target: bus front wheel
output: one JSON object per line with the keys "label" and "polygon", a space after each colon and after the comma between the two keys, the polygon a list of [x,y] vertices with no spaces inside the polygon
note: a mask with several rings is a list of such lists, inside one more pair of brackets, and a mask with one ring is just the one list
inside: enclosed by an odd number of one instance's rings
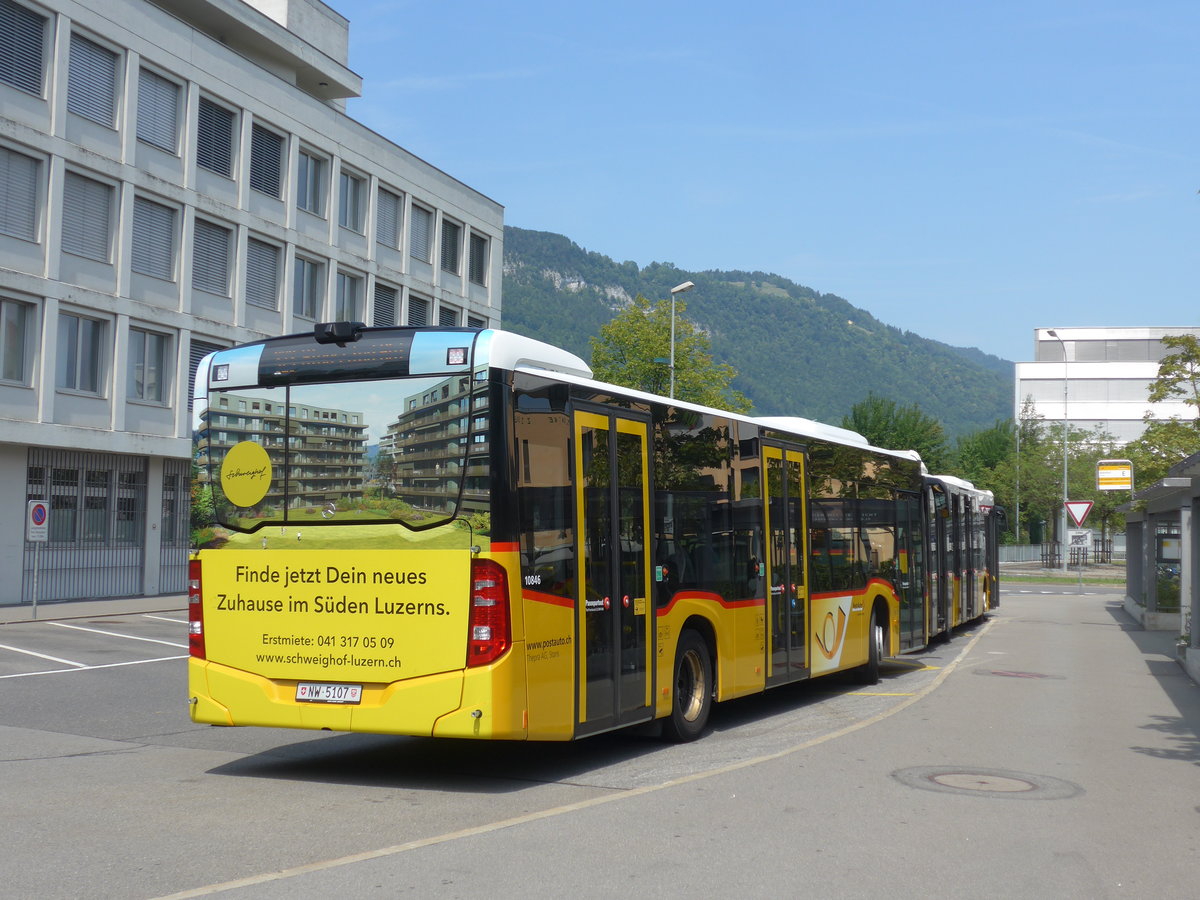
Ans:
{"label": "bus front wheel", "polygon": [[699,634],[691,629],[682,633],[677,649],[674,668],[672,710],[670,717],[664,721],[664,735],[671,740],[682,742],[694,740],[702,733],[711,712],[713,691],[712,662],[707,644]]}

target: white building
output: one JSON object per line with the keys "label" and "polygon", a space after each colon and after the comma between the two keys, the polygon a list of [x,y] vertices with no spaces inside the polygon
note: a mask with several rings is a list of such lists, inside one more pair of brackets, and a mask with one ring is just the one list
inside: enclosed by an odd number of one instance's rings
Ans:
{"label": "white building", "polygon": [[0,605],[31,600],[34,545],[24,541],[27,500],[45,500],[50,508],[49,541],[40,545],[38,600],[183,591],[188,533],[185,515],[191,456],[190,380],[197,360],[215,347],[313,327],[315,321],[347,319],[377,324],[497,325],[500,319],[503,213],[501,206],[346,116],[345,100],[360,93],[361,81],[348,67],[348,21],[317,0],[0,0],[0,469],[0,560],[13,575],[0,582]]}
{"label": "white building", "polygon": [[1196,410],[1179,400],[1151,404],[1147,398],[1151,383],[1156,379],[1160,360],[1172,351],[1161,343],[1164,336],[1186,334],[1200,337],[1200,326],[1169,328],[1134,327],[1120,328],[1096,328],[1074,327],[1036,329],[1034,361],[1016,363],[1014,418],[1019,419],[1027,399],[1032,399],[1033,410],[1051,424],[1067,419],[1074,430],[1101,428],[1122,444],[1137,439],[1144,430],[1143,416],[1151,410],[1155,419],[1166,420],[1176,416],[1186,419],[1195,418]]}

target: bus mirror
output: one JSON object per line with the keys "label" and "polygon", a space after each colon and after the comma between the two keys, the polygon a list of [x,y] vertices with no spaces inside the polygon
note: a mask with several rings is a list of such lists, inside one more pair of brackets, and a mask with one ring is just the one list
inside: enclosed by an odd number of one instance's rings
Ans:
{"label": "bus mirror", "polygon": [[317,323],[314,327],[314,338],[318,344],[327,344],[334,343],[343,348],[347,342],[356,342],[360,339],[362,330],[366,325],[361,322],[340,321],[340,322]]}

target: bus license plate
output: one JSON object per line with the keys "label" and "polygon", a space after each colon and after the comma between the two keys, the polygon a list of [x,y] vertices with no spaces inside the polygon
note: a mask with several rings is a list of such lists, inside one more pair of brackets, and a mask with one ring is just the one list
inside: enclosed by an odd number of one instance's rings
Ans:
{"label": "bus license plate", "polygon": [[302,702],[345,704],[360,704],[362,694],[362,684],[319,683],[302,682],[297,684],[296,691],[296,700]]}

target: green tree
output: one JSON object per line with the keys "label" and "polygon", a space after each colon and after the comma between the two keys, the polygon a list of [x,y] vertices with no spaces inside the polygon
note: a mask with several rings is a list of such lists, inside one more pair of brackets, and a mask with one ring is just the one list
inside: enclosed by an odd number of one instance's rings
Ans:
{"label": "green tree", "polygon": [[1133,463],[1135,488],[1148,486],[1165,477],[1171,466],[1200,451],[1200,435],[1194,422],[1187,422],[1177,417],[1164,421],[1154,421],[1148,412],[1145,418],[1146,428],[1141,436],[1124,447],[1121,453]]}
{"label": "green tree", "polygon": [[981,486],[1000,464],[1015,454],[1015,426],[1011,419],[997,421],[989,428],[981,429],[959,437],[956,443],[953,466],[963,477]]}
{"label": "green tree", "polygon": [[[1164,336],[1161,343],[1177,352],[1168,354],[1161,359],[1156,380],[1151,385],[1148,398],[1152,402],[1159,402],[1176,398],[1193,407],[1200,415],[1200,338],[1193,335]],[[1192,422],[1200,430],[1200,416]]]}
{"label": "green tree", "polygon": [[[660,300],[653,304],[639,293],[632,303],[601,328],[599,337],[591,338],[591,364],[595,377],[599,380],[664,396],[669,393],[670,366],[660,361],[670,358],[671,301]],[[744,395],[730,386],[737,373],[730,365],[713,361],[710,338],[683,316],[687,304],[677,299],[675,306],[675,395],[678,399],[735,412],[749,412],[752,404]]]}
{"label": "green tree", "polygon": [[949,461],[948,446],[941,422],[923,413],[918,405],[898,406],[896,402],[876,395],[872,392],[863,400],[853,405],[849,415],[843,417],[841,425],[862,435],[873,445],[889,449],[917,451],[931,472],[942,472]]}

